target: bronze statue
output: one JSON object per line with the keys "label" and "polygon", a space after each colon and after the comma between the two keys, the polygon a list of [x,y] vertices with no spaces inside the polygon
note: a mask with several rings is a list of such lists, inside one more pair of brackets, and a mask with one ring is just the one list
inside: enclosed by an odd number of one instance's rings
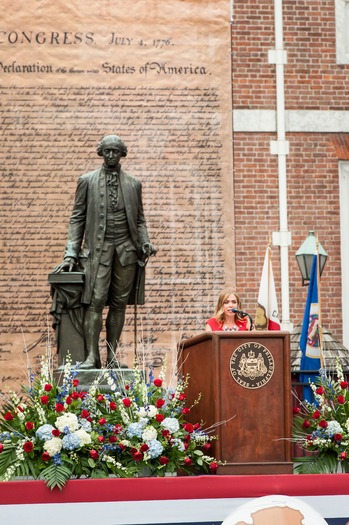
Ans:
{"label": "bronze statue", "polygon": [[101,168],[81,176],[78,180],[73,211],[69,222],[68,239],[63,262],[55,268],[55,272],[64,271],[70,272],[82,267],[85,274],[85,283],[81,298],[84,309],[83,327],[86,358],[80,369],[101,368],[101,363],[98,345],[100,333],[102,329],[102,313],[105,306],[109,306],[106,322],[107,356],[107,366],[111,366],[115,361],[115,352],[125,321],[126,304],[144,304],[144,266],[148,257],[156,253],[154,246],[150,243],[143,211],[141,182],[121,169],[120,160],[127,155],[127,149],[123,141],[117,135],[106,135],[97,146],[97,154],[103,157],[104,162]]}

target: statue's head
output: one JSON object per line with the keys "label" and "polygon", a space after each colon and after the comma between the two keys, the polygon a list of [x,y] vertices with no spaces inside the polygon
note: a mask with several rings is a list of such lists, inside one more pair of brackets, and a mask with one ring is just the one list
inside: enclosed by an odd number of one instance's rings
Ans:
{"label": "statue's head", "polygon": [[103,149],[107,147],[116,146],[120,149],[121,155],[121,157],[126,157],[127,155],[127,148],[125,144],[119,136],[115,135],[107,135],[101,140],[97,146],[97,153],[99,156],[103,156]]}

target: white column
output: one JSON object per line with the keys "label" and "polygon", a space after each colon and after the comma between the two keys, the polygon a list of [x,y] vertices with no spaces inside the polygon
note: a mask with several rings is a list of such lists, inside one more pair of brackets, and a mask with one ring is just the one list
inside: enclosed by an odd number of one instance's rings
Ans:
{"label": "white column", "polygon": [[276,154],[278,158],[279,205],[279,214],[280,232],[273,232],[273,244],[280,246],[281,280],[282,305],[281,326],[283,330],[291,331],[293,326],[290,320],[289,303],[289,279],[288,248],[291,243],[291,235],[288,231],[287,210],[287,170],[286,161],[289,150],[289,144],[286,138],[284,87],[284,66],[287,62],[287,54],[284,49],[283,40],[282,0],[274,0],[275,38],[275,49],[269,51],[269,63],[275,64],[276,70],[276,104],[277,140],[271,142],[270,149],[272,154]]}

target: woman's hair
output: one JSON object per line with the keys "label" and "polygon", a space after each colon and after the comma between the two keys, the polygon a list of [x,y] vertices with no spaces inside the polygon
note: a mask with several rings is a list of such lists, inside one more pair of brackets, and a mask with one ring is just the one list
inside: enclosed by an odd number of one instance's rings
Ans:
{"label": "woman's hair", "polygon": [[223,323],[225,319],[224,310],[224,304],[228,297],[233,294],[236,297],[237,301],[237,309],[241,310],[241,301],[239,296],[233,288],[227,288],[220,293],[217,303],[215,311],[215,315],[214,315],[218,323]]}

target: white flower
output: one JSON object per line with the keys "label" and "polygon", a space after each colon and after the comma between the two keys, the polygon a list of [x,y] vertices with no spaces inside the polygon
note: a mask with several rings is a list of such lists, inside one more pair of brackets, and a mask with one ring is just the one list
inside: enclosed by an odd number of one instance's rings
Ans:
{"label": "white flower", "polygon": [[157,432],[155,428],[151,426],[149,426],[145,428],[145,429],[142,433],[142,439],[146,442],[154,440],[157,436]]}
{"label": "white flower", "polygon": [[85,430],[81,428],[74,433],[76,435],[80,438],[80,446],[82,446],[87,445],[91,443],[91,437]]}
{"label": "white flower", "polygon": [[168,417],[162,421],[161,426],[166,430],[173,434],[179,430],[179,423],[177,419],[176,418],[172,418]]}
{"label": "white flower", "polygon": [[63,415],[58,417],[55,424],[57,429],[61,431],[59,432],[64,432],[64,429],[67,428],[72,432],[78,430],[79,426],[78,420],[76,415],[71,413],[67,413]]}
{"label": "white flower", "polygon": [[61,439],[57,437],[53,437],[52,439],[45,442],[43,446],[44,450],[50,454],[50,456],[54,456],[55,455],[61,451],[63,444]]}
{"label": "white flower", "polygon": [[139,416],[142,418],[147,418],[145,417],[153,418],[158,412],[157,408],[153,405],[147,405],[147,406],[139,408]]}

